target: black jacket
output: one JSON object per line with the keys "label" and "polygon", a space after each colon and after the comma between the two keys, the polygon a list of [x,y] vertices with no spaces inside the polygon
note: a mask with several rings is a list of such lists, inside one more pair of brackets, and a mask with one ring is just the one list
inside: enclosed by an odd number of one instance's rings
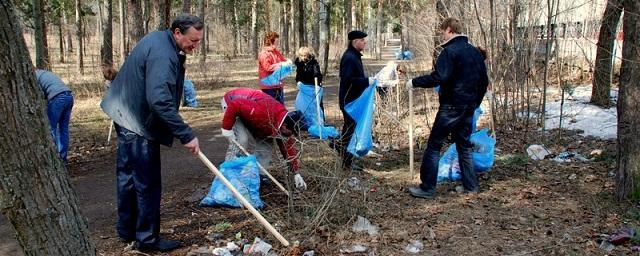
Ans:
{"label": "black jacket", "polygon": [[313,85],[315,84],[314,80],[317,76],[319,85],[321,85],[323,77],[321,73],[319,63],[315,58],[311,57],[310,59],[305,62],[303,62],[297,57],[294,62],[296,66],[296,79],[295,77],[296,82],[301,82],[308,85]]}
{"label": "black jacket", "polygon": [[358,98],[368,86],[368,79],[364,73],[364,69],[361,58],[362,54],[351,45],[349,46],[342,56],[340,64],[340,72],[339,105],[342,110],[346,104]]}
{"label": "black jacket", "polygon": [[101,103],[102,108],[108,116],[112,118],[117,124],[147,139],[164,145],[171,146],[174,137],[178,138],[183,145],[195,138],[190,127],[186,124],[178,113],[178,109],[182,98],[185,71],[184,66],[186,56],[181,54],[170,30],[151,32],[140,40],[125,61],[116,77],[112,82],[107,94]]}
{"label": "black jacket", "polygon": [[443,45],[443,49],[437,59],[435,67],[431,74],[415,78],[412,81],[414,87],[434,87],[440,85],[439,98],[440,105],[456,106],[460,106],[472,108],[477,108],[481,103],[488,86],[488,81],[487,69],[483,57],[476,47],[470,44],[466,36],[458,36],[451,39]]}

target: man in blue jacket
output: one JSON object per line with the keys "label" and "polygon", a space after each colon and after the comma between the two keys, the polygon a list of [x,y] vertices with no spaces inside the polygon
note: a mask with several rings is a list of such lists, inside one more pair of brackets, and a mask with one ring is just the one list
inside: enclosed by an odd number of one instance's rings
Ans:
{"label": "man in blue jacket", "polygon": [[445,42],[441,45],[443,49],[437,59],[434,70],[430,74],[415,78],[407,81],[407,88],[419,87],[428,88],[440,85],[439,96],[439,109],[433,125],[423,157],[420,171],[421,185],[409,188],[409,192],[412,196],[424,198],[431,198],[435,197],[440,150],[447,136],[451,134],[457,150],[461,172],[463,186],[466,192],[479,192],[478,178],[473,168],[472,155],[472,146],[470,139],[474,111],[481,103],[488,86],[488,80],[487,71],[483,56],[479,50],[468,42],[467,36],[461,35],[462,25],[457,19],[447,18],[440,26],[442,38]]}
{"label": "man in blue jacket", "polygon": [[116,124],[118,140],[117,165],[117,180],[118,214],[117,230],[120,240],[124,242],[136,241],[136,249],[143,251],[168,251],[179,247],[179,242],[159,238],[160,224],[161,177],[160,145],[171,146],[175,137],[192,153],[197,154],[199,150],[198,140],[178,112],[183,91],[186,54],[190,54],[197,46],[203,35],[203,24],[200,18],[184,14],[176,18],[168,30],[149,33],[139,41],[125,61],[102,102],[101,107]]}
{"label": "man in blue jacket", "polygon": [[368,78],[365,74],[361,58],[362,52],[366,46],[366,38],[367,34],[361,31],[354,30],[348,33],[348,47],[342,56],[340,65],[339,106],[343,115],[344,121],[341,138],[336,146],[342,157],[342,168],[354,171],[362,171],[361,167],[354,164],[353,161],[354,156],[351,153],[347,152],[347,148],[356,127],[356,123],[345,110],[345,106],[349,103],[357,99],[373,81],[373,78]]}

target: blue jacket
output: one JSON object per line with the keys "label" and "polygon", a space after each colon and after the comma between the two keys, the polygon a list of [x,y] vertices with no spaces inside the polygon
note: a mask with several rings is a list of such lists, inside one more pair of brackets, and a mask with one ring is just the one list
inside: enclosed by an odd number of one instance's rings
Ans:
{"label": "blue jacket", "polygon": [[125,61],[116,77],[112,82],[101,104],[103,111],[119,125],[147,139],[164,145],[171,146],[174,137],[178,138],[183,145],[195,138],[190,127],[186,124],[178,113],[178,109],[182,98],[185,71],[184,66],[186,56],[181,53],[170,30],[150,32],[140,40]]}
{"label": "blue jacket", "polygon": [[415,78],[412,81],[414,87],[434,87],[440,85],[439,96],[439,101],[441,106],[457,106],[462,107],[477,108],[481,103],[488,86],[488,81],[487,69],[483,57],[476,47],[470,44],[466,36],[458,36],[451,39],[443,45],[443,49],[437,59],[435,67],[431,74]]}
{"label": "blue jacket", "polygon": [[361,58],[362,54],[351,45],[349,46],[342,56],[340,64],[340,70],[339,105],[342,110],[344,106],[350,102],[358,98],[368,86],[368,79],[365,75]]}
{"label": "blue jacket", "polygon": [[57,75],[50,71],[38,69],[36,69],[36,78],[39,85],[43,91],[47,99],[50,100],[59,94],[63,92],[71,91]]}

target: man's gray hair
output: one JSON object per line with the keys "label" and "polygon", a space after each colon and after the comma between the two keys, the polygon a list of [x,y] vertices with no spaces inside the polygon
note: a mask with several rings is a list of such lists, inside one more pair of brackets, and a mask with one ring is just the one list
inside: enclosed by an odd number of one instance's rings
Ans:
{"label": "man's gray hair", "polygon": [[186,33],[187,30],[191,27],[199,31],[203,29],[204,25],[202,21],[199,17],[193,15],[187,14],[182,14],[177,17],[176,17],[172,23],[171,27],[171,31],[175,31],[176,27],[177,28],[179,29],[181,33]]}

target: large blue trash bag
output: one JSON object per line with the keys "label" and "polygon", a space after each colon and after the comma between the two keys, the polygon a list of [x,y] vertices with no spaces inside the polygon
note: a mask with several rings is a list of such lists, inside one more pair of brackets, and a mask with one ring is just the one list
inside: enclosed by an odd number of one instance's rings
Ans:
{"label": "large blue trash bag", "polygon": [[279,84],[281,80],[288,76],[294,69],[293,65],[291,64],[286,63],[282,63],[279,68],[275,70],[272,74],[260,80],[263,85],[268,86],[274,86]]}
{"label": "large blue trash bag", "polygon": [[372,131],[375,106],[375,97],[377,81],[365,89],[361,96],[355,100],[345,105],[345,110],[356,122],[354,133],[348,145],[347,151],[356,156],[361,157],[365,156],[373,146]]}
{"label": "large blue trash bag", "polygon": [[195,86],[192,80],[186,80],[185,78],[184,83],[184,106],[191,107],[195,108],[198,107],[198,103],[196,97],[196,91]]}
{"label": "large blue trash bag", "polygon": [[474,112],[472,124],[472,132],[475,132],[477,129],[477,123],[479,119],[480,116],[482,115],[483,111],[481,107],[478,107]]}
{"label": "large blue trash bag", "polygon": [[403,59],[406,60],[412,60],[413,58],[413,53],[411,51],[407,50],[408,51],[403,52]]}
{"label": "large blue trash bag", "polygon": [[[488,170],[493,166],[495,146],[496,140],[488,135],[488,129],[485,128],[472,134],[470,139],[473,146],[472,158],[473,160],[474,170],[478,173],[486,172]],[[439,161],[437,182],[453,181],[457,181],[461,179],[460,168],[458,160],[458,155],[455,143],[450,145]]]}
{"label": "large blue trash bag", "polygon": [[[252,155],[244,157],[239,157],[233,160],[227,160],[220,165],[220,170],[222,174],[247,201],[249,201],[254,208],[262,208],[264,205],[260,197],[260,177],[256,157]],[[213,181],[210,189],[206,197],[200,203],[201,206],[214,206],[237,207],[241,207],[240,203],[233,194],[222,182],[217,176]]]}
{"label": "large blue trash bag", "polygon": [[[295,104],[295,109],[303,113],[304,119],[308,126],[317,125],[324,125],[324,113],[322,109],[320,109],[320,119],[318,119],[318,114],[317,109],[319,105],[316,102],[316,98],[315,85],[309,85],[303,84],[298,86],[298,93],[296,97]],[[319,87],[318,93],[318,97],[321,103],[322,101],[324,89],[321,87]]]}
{"label": "large blue trash bag", "polygon": [[[313,125],[308,128],[308,132],[311,136],[319,138],[323,140],[325,140],[329,138],[335,138],[339,136],[339,134],[337,130],[334,126],[323,126]],[[322,138],[320,138],[320,128],[322,132]]]}

